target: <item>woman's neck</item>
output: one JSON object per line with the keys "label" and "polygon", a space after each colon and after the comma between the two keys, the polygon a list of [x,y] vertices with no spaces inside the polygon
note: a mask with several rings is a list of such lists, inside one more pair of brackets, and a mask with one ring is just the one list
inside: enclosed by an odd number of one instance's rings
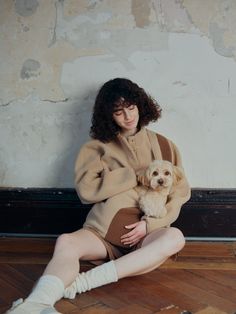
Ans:
{"label": "woman's neck", "polygon": [[130,136],[131,136],[135,135],[138,131],[138,130],[136,127],[135,129],[129,130],[125,130],[120,132],[122,136],[123,136],[127,138]]}

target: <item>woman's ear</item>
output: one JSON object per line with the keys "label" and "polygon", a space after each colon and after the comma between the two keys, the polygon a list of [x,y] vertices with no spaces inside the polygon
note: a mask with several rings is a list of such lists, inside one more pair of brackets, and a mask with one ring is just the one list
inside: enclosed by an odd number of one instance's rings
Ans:
{"label": "woman's ear", "polygon": [[173,180],[174,184],[177,184],[184,176],[184,172],[182,168],[175,166],[173,166]]}

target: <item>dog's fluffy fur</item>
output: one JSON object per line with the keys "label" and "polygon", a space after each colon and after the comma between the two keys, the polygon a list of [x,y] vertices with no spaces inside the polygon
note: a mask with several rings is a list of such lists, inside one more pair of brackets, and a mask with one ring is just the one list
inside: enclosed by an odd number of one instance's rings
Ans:
{"label": "dog's fluffy fur", "polygon": [[167,161],[159,160],[154,160],[147,169],[138,173],[138,180],[140,184],[136,187],[136,191],[140,194],[139,205],[141,210],[148,216],[159,218],[163,217],[168,213],[165,206],[172,188],[183,176],[183,171],[178,167],[174,166],[171,162]]}

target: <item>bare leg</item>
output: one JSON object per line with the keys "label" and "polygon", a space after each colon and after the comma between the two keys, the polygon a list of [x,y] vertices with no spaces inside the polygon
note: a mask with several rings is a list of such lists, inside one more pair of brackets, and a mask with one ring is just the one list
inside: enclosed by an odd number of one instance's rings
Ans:
{"label": "bare leg", "polygon": [[[80,230],[70,234],[65,234],[59,237],[57,241],[52,259],[46,268],[44,274],[39,279],[30,295],[24,301],[21,299],[13,303],[12,308],[6,314],[34,314],[49,313],[54,314],[58,313],[54,307],[55,302],[62,298],[66,287],[74,281],[78,274],[79,270],[79,258],[85,258],[89,260],[98,259],[104,259],[107,254],[106,249],[101,240],[92,233],[86,230]],[[117,279],[117,276],[114,264],[113,266],[114,271]]]}
{"label": "bare leg", "polygon": [[88,260],[92,260],[105,259],[107,255],[107,252],[105,247],[101,240],[91,232],[87,230],[81,229],[81,230],[68,234],[64,234],[59,237],[57,241],[52,259],[47,266],[44,272],[44,275],[53,275],[59,277],[63,282],[65,287],[71,284],[79,273],[80,268],[79,259]]}
{"label": "bare leg", "polygon": [[125,277],[139,275],[151,271],[159,266],[170,256],[181,250],[185,242],[181,231],[175,228],[163,228],[146,236],[140,249],[123,256],[117,259],[113,262],[106,263],[91,270],[85,273],[78,275],[76,279],[64,292],[64,297],[69,298],[74,298],[77,293],[81,293],[108,283],[113,282]]}
{"label": "bare leg", "polygon": [[171,228],[164,228],[153,232],[147,236],[144,240],[141,248],[122,257],[116,260],[115,259],[115,264],[119,280],[120,279],[129,276],[133,276],[142,274],[150,271],[156,268],[162,264],[166,259],[179,251],[184,247],[185,241],[181,231],[175,228],[169,227]]}

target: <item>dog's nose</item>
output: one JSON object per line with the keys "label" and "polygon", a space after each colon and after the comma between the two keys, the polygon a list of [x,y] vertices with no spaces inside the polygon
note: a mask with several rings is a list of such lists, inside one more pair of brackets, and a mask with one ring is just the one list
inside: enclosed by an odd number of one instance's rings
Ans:
{"label": "dog's nose", "polygon": [[162,185],[164,182],[164,180],[163,179],[159,179],[158,182],[158,184]]}

